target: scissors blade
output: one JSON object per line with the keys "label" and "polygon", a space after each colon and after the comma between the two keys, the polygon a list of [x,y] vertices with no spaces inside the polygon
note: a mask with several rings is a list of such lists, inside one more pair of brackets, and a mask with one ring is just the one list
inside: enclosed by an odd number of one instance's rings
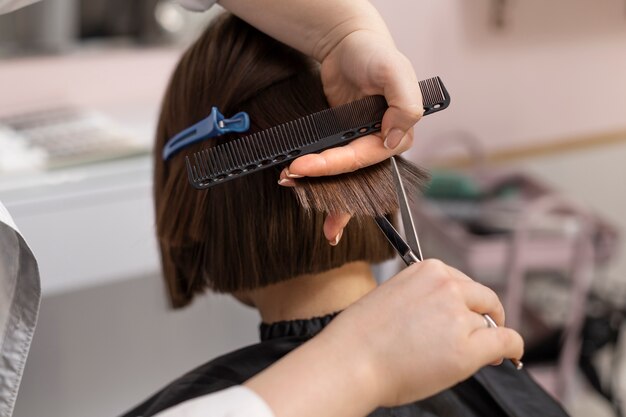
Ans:
{"label": "scissors blade", "polygon": [[407,242],[414,253],[418,256],[420,261],[424,259],[421,250],[421,248],[413,220],[404,186],[398,167],[397,163],[394,157],[391,157],[392,173],[396,190],[403,225]]}
{"label": "scissors blade", "polygon": [[383,216],[377,216],[375,220],[377,224],[390,243],[401,257],[407,266],[420,261],[414,253],[409,245],[402,238],[395,228],[387,218]]}

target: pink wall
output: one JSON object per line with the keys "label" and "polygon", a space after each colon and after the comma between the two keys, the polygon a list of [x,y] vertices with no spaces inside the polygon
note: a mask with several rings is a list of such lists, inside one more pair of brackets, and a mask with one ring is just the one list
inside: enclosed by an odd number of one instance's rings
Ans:
{"label": "pink wall", "polygon": [[500,32],[490,25],[490,0],[442,0],[432,1],[400,0],[372,0],[387,22],[400,48],[413,62],[421,79],[439,74],[450,90],[453,103],[446,113],[425,121],[417,130],[416,138],[427,139],[442,131],[463,129],[472,132],[486,142],[491,149],[520,146],[579,135],[626,129],[626,6],[622,0],[512,0],[507,11],[508,25]]}
{"label": "pink wall", "polygon": [[91,51],[87,50],[64,56],[56,56],[24,58],[0,61],[0,115],[9,114],[26,110],[66,105],[73,105],[99,109],[122,108],[129,106],[142,106],[157,107],[170,74],[181,52],[176,49],[119,49]]}
{"label": "pink wall", "polygon": [[[413,62],[421,79],[440,74],[451,92],[453,104],[445,113],[427,119],[418,127],[416,148],[439,133],[454,130],[467,130],[481,138],[492,149],[520,146],[581,135],[626,129],[626,5],[623,0],[509,0],[508,26],[500,32],[489,25],[489,0],[372,0],[387,22],[399,46]],[[177,49],[122,50],[105,53],[87,50],[67,57],[30,58],[0,61],[0,114],[35,106],[70,103],[104,110],[145,107],[155,111],[172,67],[180,53]]]}

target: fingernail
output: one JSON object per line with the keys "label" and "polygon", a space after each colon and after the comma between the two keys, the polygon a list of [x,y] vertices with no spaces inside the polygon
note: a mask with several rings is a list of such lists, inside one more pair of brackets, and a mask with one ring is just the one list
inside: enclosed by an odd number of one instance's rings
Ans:
{"label": "fingernail", "polygon": [[286,178],[282,178],[278,180],[278,184],[282,186],[291,187],[296,186],[295,181],[291,180],[293,179]]}
{"label": "fingernail", "polygon": [[405,134],[403,131],[397,128],[393,128],[387,135],[384,142],[384,146],[388,149],[392,149],[396,148],[401,141]]}
{"label": "fingernail", "polygon": [[335,237],[333,240],[334,241],[329,242],[331,246],[336,246],[339,242],[341,238],[343,233],[343,228]]}
{"label": "fingernail", "polygon": [[292,178],[301,178],[305,177],[303,175],[295,174],[291,173],[287,167],[285,170],[285,172],[287,177]]}

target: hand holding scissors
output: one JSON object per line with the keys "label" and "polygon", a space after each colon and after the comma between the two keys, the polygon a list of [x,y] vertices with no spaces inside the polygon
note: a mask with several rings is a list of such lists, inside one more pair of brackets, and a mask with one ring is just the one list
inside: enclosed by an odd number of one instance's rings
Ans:
{"label": "hand holding scissors", "polygon": [[[403,225],[407,241],[405,241],[387,218],[383,216],[379,216],[375,219],[378,225],[391,244],[398,253],[407,266],[423,261],[423,256],[411,213],[405,189],[395,158],[390,158],[392,173],[397,195]],[[490,328],[498,328],[496,322],[487,314],[483,314],[486,326]],[[512,358],[512,362],[518,370],[523,369],[523,363],[518,359]]]}

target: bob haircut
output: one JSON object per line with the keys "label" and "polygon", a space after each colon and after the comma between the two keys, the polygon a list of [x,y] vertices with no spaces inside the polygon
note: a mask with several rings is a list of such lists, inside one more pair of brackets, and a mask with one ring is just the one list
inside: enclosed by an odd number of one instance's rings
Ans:
{"label": "bob haircut", "polygon": [[[388,163],[383,163],[340,176],[298,180],[298,186],[293,189],[276,185],[280,170],[275,166],[202,191],[196,190],[188,183],[183,152],[168,161],[162,161],[161,151],[169,138],[205,117],[215,105],[227,116],[246,110],[252,119],[249,134],[329,107],[324,95],[317,64],[295,50],[269,37],[232,15],[225,14],[212,23],[182,57],[171,78],[163,100],[156,136],[154,187],[157,232],[164,275],[170,302],[175,309],[189,304],[195,295],[208,289],[229,293],[263,287],[301,275],[323,272],[353,261],[379,262],[392,257],[393,251],[371,217],[376,214],[390,214],[398,208]],[[322,232],[325,211],[345,211],[357,216],[346,228],[341,242],[335,248],[329,245]],[[186,151],[191,152],[239,137],[231,134],[190,146]],[[409,184],[417,184],[425,175],[416,168],[403,161]]]}

